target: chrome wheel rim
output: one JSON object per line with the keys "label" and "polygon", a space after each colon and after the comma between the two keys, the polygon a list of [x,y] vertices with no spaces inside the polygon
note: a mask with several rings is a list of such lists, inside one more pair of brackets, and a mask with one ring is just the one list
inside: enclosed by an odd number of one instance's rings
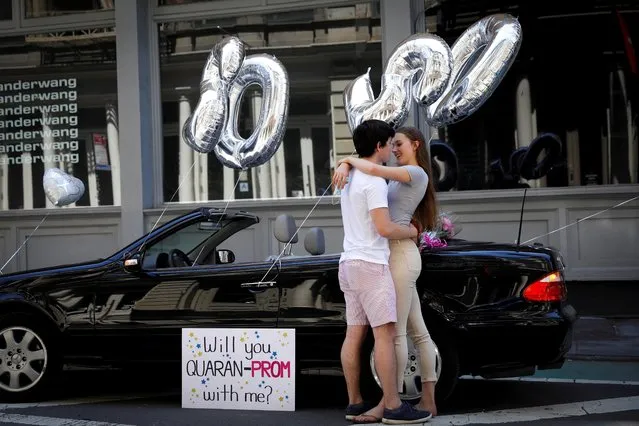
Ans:
{"label": "chrome wheel rim", "polygon": [[42,378],[46,370],[48,358],[47,350],[42,339],[31,329],[15,326],[0,330],[0,389],[14,393],[27,391],[36,385]]}
{"label": "chrome wheel rim", "polygon": [[[419,365],[419,354],[410,337],[408,340],[408,358],[403,377],[403,389],[399,389],[399,395],[402,400],[413,400],[421,398],[421,373]],[[377,385],[381,388],[381,382],[376,370],[374,360],[374,348],[370,355],[370,365],[371,371]],[[441,373],[441,367],[442,363],[440,353],[435,344],[436,362],[436,376],[438,380]]]}

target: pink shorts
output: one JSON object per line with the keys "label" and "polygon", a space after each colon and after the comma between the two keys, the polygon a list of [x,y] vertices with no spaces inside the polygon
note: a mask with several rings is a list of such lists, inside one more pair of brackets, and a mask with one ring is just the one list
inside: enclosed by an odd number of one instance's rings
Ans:
{"label": "pink shorts", "polygon": [[339,277],[340,287],[344,294],[346,305],[346,319],[348,325],[370,325],[374,327],[397,321],[396,302],[396,295],[393,280],[388,265],[373,263],[360,260],[347,260],[339,264]]}

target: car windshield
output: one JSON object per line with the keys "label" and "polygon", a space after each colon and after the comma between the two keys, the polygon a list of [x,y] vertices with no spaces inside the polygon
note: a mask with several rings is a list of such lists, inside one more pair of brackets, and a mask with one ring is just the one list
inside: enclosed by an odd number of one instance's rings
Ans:
{"label": "car windshield", "polygon": [[145,266],[150,267],[156,263],[156,260],[161,253],[169,253],[171,250],[178,249],[190,257],[192,261],[198,254],[197,252],[203,243],[227,225],[232,219],[220,220],[219,216],[213,218],[194,223],[179,230],[148,247],[145,251],[144,262]]}

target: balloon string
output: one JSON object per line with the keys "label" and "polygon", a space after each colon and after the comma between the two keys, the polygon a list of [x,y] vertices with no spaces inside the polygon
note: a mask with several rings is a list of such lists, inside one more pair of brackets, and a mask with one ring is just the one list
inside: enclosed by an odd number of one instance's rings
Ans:
{"label": "balloon string", "polygon": [[[277,257],[273,262],[265,274],[259,282],[263,282],[264,280],[289,246],[290,246],[292,241],[297,235],[299,231],[315,209],[332,185],[328,185],[324,191],[315,204],[308,213],[302,222],[293,235],[285,245],[284,247]],[[352,157],[356,153],[356,149],[351,154]],[[335,197],[335,194],[332,194],[332,197]]]}
{"label": "balloon string", "polygon": [[44,222],[49,215],[50,213],[49,211],[42,219],[40,222],[35,228],[27,237],[23,243],[21,245],[5,263],[0,270],[0,274],[2,274],[2,272],[7,265],[17,254],[28,241],[30,238]]}
{"label": "balloon string", "polygon": [[[225,214],[226,211],[230,203],[231,199],[229,197],[223,211],[219,217],[216,227],[219,226],[220,223]],[[200,255],[201,255],[205,247],[205,245],[204,244],[202,248],[194,260],[191,266],[192,267],[196,265]],[[238,174],[238,178],[235,183],[232,193],[233,194],[235,194],[236,189],[238,184],[239,184],[241,178],[241,174]]]}
{"label": "balloon string", "polygon": [[195,163],[195,158],[188,171],[184,176],[170,199],[167,203],[161,214],[156,221],[152,228],[147,234],[147,235],[139,250],[140,252],[144,248],[148,239],[153,231],[157,226],[169,206],[168,203],[172,202],[174,198],[178,193],[183,184],[190,175],[194,167]]}
{"label": "balloon string", "polygon": [[560,231],[584,221],[601,214],[623,205],[633,201],[639,199],[639,196],[636,196],[613,206],[590,215],[580,219],[576,221],[552,231],[533,238],[523,242],[522,244],[526,244],[537,239],[553,234]]}

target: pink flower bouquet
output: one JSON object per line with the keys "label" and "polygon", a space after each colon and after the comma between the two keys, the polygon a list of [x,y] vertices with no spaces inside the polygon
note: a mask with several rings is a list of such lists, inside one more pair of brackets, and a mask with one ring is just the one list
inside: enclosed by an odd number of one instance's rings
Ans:
{"label": "pink flower bouquet", "polygon": [[441,213],[438,218],[435,229],[421,233],[418,240],[420,252],[427,249],[446,247],[448,244],[447,240],[451,239],[461,231],[461,226],[456,225],[456,218],[447,213]]}

